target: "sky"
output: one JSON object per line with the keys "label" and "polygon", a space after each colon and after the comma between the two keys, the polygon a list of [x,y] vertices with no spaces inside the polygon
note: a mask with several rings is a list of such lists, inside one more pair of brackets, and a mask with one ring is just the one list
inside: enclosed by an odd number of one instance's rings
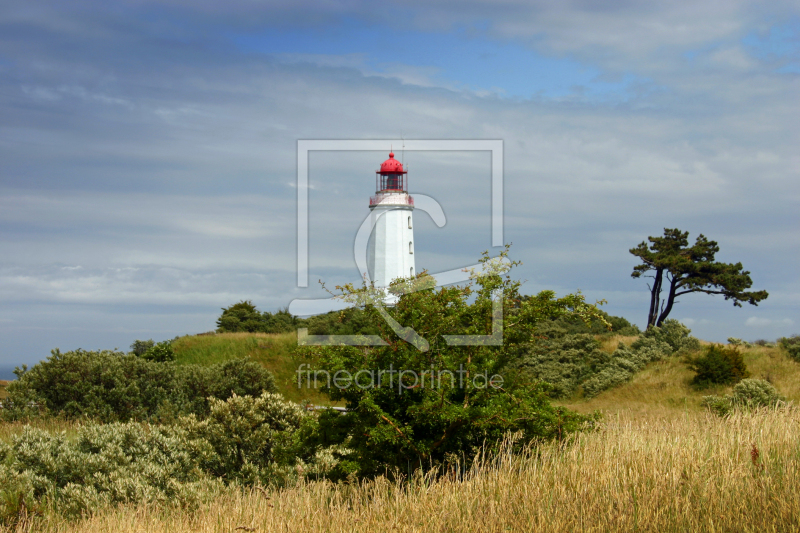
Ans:
{"label": "sky", "polygon": [[[0,367],[36,363],[54,349],[127,349],[136,338],[160,340],[212,330],[223,307],[248,299],[267,312],[286,307],[294,299],[324,297],[318,279],[330,286],[359,280],[352,245],[374,190],[374,173],[392,147],[408,166],[412,193],[430,195],[442,205],[448,222],[440,229],[421,211],[415,217],[416,270],[445,271],[474,263],[483,251],[499,252],[490,241],[490,153],[404,151],[396,139],[500,139],[504,150],[504,231],[524,294],[551,289],[562,295],[580,290],[590,302],[606,299],[603,309],[644,327],[649,303],[646,282],[629,277],[637,259],[627,251],[647,238],[675,227],[719,242],[718,261],[742,263],[753,279],[753,290],[767,289],[771,296],[759,305],[736,308],[719,296],[682,296],[671,314],[709,341],[772,339],[800,332],[800,217],[800,2],[664,1],[660,2],[519,1],[299,2],[149,0],[31,0],[0,3]],[[303,139],[386,139],[385,151],[346,152],[316,151],[309,154],[309,288],[297,287],[297,142]]]}

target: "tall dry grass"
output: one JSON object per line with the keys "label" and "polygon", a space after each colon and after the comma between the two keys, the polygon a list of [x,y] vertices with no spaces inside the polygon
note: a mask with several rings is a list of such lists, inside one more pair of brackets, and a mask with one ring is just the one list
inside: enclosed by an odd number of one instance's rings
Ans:
{"label": "tall dry grass", "polygon": [[100,512],[79,522],[70,523],[54,518],[22,527],[18,531],[167,532],[186,531],[209,532],[253,531],[258,532],[459,532],[684,531],[747,532],[800,530],[800,414],[794,408],[750,414],[738,414],[726,420],[697,412],[676,418],[637,420],[620,415],[604,421],[599,431],[578,436],[570,446],[547,444],[527,454],[479,462],[461,476],[450,474],[439,479],[421,478],[402,486],[383,479],[352,485],[310,482],[270,493],[231,490],[194,512],[142,506]]}

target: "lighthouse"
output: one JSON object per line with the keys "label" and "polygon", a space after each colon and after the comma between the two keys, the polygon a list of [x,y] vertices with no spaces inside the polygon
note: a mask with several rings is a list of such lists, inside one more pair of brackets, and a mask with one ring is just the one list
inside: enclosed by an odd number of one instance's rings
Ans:
{"label": "lighthouse", "polygon": [[390,153],[388,159],[382,163],[380,169],[376,173],[376,194],[371,197],[369,206],[371,213],[373,229],[368,246],[368,267],[370,276],[376,287],[387,287],[395,278],[407,278],[415,275],[413,227],[413,216],[414,204],[413,199],[408,193],[407,173],[403,168],[402,163],[394,158],[394,154]]}

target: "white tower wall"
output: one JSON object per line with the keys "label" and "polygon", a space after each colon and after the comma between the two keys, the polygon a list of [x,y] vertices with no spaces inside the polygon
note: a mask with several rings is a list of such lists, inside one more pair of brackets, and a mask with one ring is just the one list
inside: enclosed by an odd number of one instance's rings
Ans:
{"label": "white tower wall", "polygon": [[396,278],[406,278],[416,274],[414,255],[413,220],[413,206],[385,206],[377,205],[372,208],[371,215],[375,221],[370,239],[368,251],[368,266],[371,278],[378,287],[386,287]]}

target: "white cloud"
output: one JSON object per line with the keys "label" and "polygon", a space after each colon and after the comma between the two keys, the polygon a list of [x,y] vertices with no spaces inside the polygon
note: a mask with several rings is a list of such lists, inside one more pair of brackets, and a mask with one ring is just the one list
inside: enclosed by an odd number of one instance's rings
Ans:
{"label": "white cloud", "polygon": [[745,321],[745,325],[751,327],[762,327],[785,326],[791,326],[795,323],[790,318],[776,319],[771,319],[760,317],[753,317],[755,316],[749,318]]}

